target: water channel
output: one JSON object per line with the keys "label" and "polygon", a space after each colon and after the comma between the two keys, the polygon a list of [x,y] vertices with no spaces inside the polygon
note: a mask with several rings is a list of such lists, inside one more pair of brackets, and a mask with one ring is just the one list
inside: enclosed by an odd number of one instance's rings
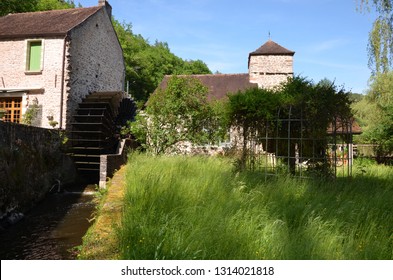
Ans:
{"label": "water channel", "polygon": [[75,247],[81,245],[83,237],[92,222],[91,219],[95,208],[94,197],[94,185],[85,185],[80,187],[75,186],[58,193],[48,194],[45,199],[34,208],[18,223],[9,227],[0,233],[0,259],[5,260],[68,260],[76,258],[76,252]]}

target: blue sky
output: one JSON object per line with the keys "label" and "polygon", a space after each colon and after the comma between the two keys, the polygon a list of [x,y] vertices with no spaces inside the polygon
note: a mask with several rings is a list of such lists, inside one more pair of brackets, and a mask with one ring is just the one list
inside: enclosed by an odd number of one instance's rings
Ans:
{"label": "blue sky", "polygon": [[[167,42],[172,52],[183,59],[202,59],[213,72],[218,71],[222,73],[247,73],[248,54],[258,48],[269,39],[269,31],[272,40],[286,48],[296,52],[294,58],[294,73],[317,82],[324,78],[334,81],[338,85],[357,93],[364,93],[368,86],[370,71],[368,67],[367,47],[368,35],[375,15],[360,13],[356,10],[357,0],[194,0],[110,0],[115,18],[133,25],[133,33],[140,34],[151,43],[158,41]],[[86,7],[97,5],[98,0],[74,0]]]}

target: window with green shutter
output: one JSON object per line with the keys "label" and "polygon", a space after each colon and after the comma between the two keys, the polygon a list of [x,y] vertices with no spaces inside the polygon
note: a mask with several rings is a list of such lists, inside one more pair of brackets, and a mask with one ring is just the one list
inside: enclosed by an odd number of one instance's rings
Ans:
{"label": "window with green shutter", "polygon": [[42,70],[41,65],[42,45],[42,41],[32,41],[28,42],[28,50],[27,67],[27,71],[38,72]]}

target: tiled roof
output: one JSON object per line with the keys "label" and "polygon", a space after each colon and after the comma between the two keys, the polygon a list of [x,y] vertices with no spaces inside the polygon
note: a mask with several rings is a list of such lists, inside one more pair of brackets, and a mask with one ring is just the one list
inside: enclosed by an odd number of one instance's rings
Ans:
{"label": "tiled roof", "polygon": [[17,38],[22,38],[43,36],[43,37],[64,35],[75,27],[82,23],[91,16],[104,7],[100,6],[95,6],[97,7],[68,9],[62,10],[57,10],[37,12],[10,14],[2,17],[0,17],[0,39]]}
{"label": "tiled roof", "polygon": [[285,48],[271,40],[269,40],[259,48],[253,52],[250,53],[250,56],[255,55],[290,55],[292,56],[296,53],[292,51]]}
{"label": "tiled roof", "polygon": [[[217,100],[221,99],[226,98],[228,93],[235,93],[240,90],[244,90],[251,87],[255,87],[258,85],[249,82],[249,74],[211,74],[207,75],[188,75],[184,77],[191,77],[199,79],[204,85],[208,87],[208,100]],[[165,76],[158,88],[162,89],[166,87],[168,81],[171,76]]]}
{"label": "tiled roof", "polygon": [[328,130],[327,129],[328,134],[337,134],[339,135],[352,133],[353,134],[360,134],[362,133],[362,129],[358,123],[354,118],[351,118],[350,120],[346,122],[342,122],[341,119],[337,119],[335,126],[332,124],[329,125]]}

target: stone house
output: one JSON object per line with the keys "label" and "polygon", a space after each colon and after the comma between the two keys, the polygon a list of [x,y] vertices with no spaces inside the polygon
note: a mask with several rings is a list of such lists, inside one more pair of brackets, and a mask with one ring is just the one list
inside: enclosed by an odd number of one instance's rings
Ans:
{"label": "stone house", "polygon": [[[248,73],[240,74],[230,74],[192,75],[190,76],[200,80],[208,89],[208,100],[219,100],[227,97],[227,93],[234,93],[245,90],[252,87],[267,88],[273,88],[287,81],[288,78],[292,78],[294,74],[293,67],[293,60],[295,52],[287,49],[269,39],[260,47],[248,55]],[[207,153],[213,154],[223,146],[241,147],[243,144],[243,138],[237,127],[232,127],[228,133],[229,139],[219,148],[213,146],[211,151],[207,151]],[[335,128],[335,134],[339,135],[351,135],[355,133],[361,133],[360,129],[354,120],[348,128],[352,131],[343,133],[343,128],[339,127]],[[191,143],[184,143],[182,150],[188,153],[193,153],[193,148]],[[170,76],[166,76],[158,87],[162,89],[166,87]],[[249,143],[247,145],[254,145],[253,150],[264,152],[261,144],[255,145],[255,143]],[[198,151],[202,149],[206,151],[207,147],[197,147]],[[329,134],[333,134],[330,128]]]}
{"label": "stone house", "polygon": [[[218,74],[196,75],[190,75],[187,77],[193,77],[198,79],[204,85],[208,88],[208,100],[218,100],[226,98],[228,93],[235,93],[239,91],[243,91],[249,88],[254,87],[274,88],[284,82],[289,78],[293,77],[293,60],[294,52],[285,48],[270,39],[260,47],[249,54],[248,61],[248,73],[236,74]],[[242,141],[240,135],[235,127],[230,129],[228,142],[223,145],[239,145]],[[168,81],[171,76],[165,76],[158,88],[162,89],[166,88]],[[185,150],[188,154],[191,150],[191,143],[184,143],[181,150]]]}
{"label": "stone house", "polygon": [[[256,50],[250,53],[248,59],[248,73],[236,74],[222,74],[200,75],[190,75],[190,76],[198,79],[209,89],[208,97],[209,101],[213,99],[218,100],[226,97],[228,93],[233,93],[244,90],[251,87],[259,87],[272,88],[279,85],[287,80],[288,78],[293,77],[293,57],[295,53],[283,47],[269,39],[269,40]],[[165,76],[158,88],[165,88],[168,80],[171,76]]]}
{"label": "stone house", "polygon": [[50,121],[59,129],[70,129],[72,117],[82,100],[87,96],[97,92],[116,93],[122,94],[124,89],[125,68],[122,50],[111,21],[111,6],[106,0],[99,0],[98,5],[94,7],[13,14],[0,17],[0,107],[7,109],[3,121],[22,122],[23,116],[34,106],[37,113],[31,125],[47,128],[51,128]]}
{"label": "stone house", "polygon": [[286,82],[289,77],[293,77],[293,57],[295,52],[289,50],[270,40],[259,48],[249,54],[248,62],[249,74],[249,82],[258,84],[258,87],[272,88],[284,82]]}

